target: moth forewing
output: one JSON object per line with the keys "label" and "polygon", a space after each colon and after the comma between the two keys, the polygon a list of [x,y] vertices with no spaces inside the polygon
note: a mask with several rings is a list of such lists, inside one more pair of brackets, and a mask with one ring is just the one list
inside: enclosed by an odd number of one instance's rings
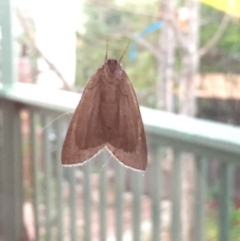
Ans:
{"label": "moth forewing", "polygon": [[99,94],[98,87],[99,89],[98,81],[98,77],[97,73],[92,76],[83,92],[79,103],[74,113],[67,132],[63,146],[62,151],[62,164],[65,165],[81,164],[95,155],[99,151],[104,147],[105,143],[96,138],[92,138],[93,134],[95,128],[97,128],[98,122],[96,116],[96,112],[97,106],[99,99]]}

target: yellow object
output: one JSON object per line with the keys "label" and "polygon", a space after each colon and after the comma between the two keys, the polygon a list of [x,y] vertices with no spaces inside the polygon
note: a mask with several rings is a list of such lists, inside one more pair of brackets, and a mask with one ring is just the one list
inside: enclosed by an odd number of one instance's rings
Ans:
{"label": "yellow object", "polygon": [[217,9],[235,17],[239,17],[240,19],[240,0],[201,0],[201,2],[205,4],[213,7]]}

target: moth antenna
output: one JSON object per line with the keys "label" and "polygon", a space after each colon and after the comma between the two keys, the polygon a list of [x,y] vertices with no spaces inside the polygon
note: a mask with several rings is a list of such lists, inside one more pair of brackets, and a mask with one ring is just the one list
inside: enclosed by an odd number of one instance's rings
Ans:
{"label": "moth antenna", "polygon": [[106,63],[108,56],[108,35],[107,37],[106,44],[106,48],[105,61]]}
{"label": "moth antenna", "polygon": [[126,52],[130,44],[130,38],[128,42],[128,43],[121,57],[120,56],[119,63],[120,63]]}

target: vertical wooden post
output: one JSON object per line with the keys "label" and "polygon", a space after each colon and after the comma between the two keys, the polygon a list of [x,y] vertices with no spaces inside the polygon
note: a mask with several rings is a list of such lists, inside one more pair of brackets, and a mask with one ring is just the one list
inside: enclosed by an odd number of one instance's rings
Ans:
{"label": "vertical wooden post", "polygon": [[23,218],[22,213],[23,203],[22,192],[23,194],[22,165],[22,159],[21,155],[22,145],[20,131],[20,123],[19,114],[15,103],[5,100],[2,101],[3,126],[2,137],[3,137],[2,146],[3,151],[1,161],[1,179],[0,202],[0,206],[1,212],[0,219],[1,231],[0,236],[2,236],[4,241],[18,241],[22,237],[23,231]]}

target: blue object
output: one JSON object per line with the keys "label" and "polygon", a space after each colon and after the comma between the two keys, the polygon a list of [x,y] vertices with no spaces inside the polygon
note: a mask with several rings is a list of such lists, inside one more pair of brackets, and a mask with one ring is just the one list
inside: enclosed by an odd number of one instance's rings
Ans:
{"label": "blue object", "polygon": [[[162,21],[159,21],[155,22],[146,27],[137,37],[137,38],[141,38],[161,28],[163,24],[163,22]],[[129,58],[132,62],[133,61],[136,59],[137,46],[136,42],[132,42],[130,46],[129,54]]]}

